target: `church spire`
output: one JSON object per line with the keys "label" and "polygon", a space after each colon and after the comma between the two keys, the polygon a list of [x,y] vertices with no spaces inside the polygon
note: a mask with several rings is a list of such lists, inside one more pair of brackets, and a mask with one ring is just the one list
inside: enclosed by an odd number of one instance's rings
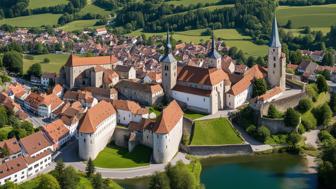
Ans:
{"label": "church spire", "polygon": [[272,48],[280,48],[281,46],[280,40],[279,38],[279,34],[277,22],[276,15],[274,15],[274,17],[272,25],[272,34],[271,41],[269,45]]}
{"label": "church spire", "polygon": [[211,49],[209,53],[208,52],[208,57],[213,59],[217,59],[221,58],[221,55],[217,52],[216,47],[216,45],[214,33],[212,30],[212,40]]}
{"label": "church spire", "polygon": [[172,46],[170,40],[170,38],[169,29],[167,30],[166,43],[166,54],[164,55],[167,55],[171,53],[172,51]]}

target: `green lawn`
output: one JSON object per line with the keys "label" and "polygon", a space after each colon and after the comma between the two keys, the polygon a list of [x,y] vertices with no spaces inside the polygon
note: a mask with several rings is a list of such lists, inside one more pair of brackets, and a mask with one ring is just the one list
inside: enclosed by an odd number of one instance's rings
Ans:
{"label": "green lawn", "polygon": [[184,112],[184,117],[188,118],[192,120],[194,120],[205,116],[205,114],[197,113],[191,111],[188,111]]}
{"label": "green lawn", "polygon": [[69,32],[77,30],[83,30],[89,28],[94,28],[103,27],[101,26],[95,26],[95,25],[97,21],[98,20],[95,19],[91,20],[79,20],[71,22],[61,27],[58,28],[61,29],[65,31]]}
{"label": "green lawn", "polygon": [[122,148],[115,146],[107,146],[104,150],[100,152],[98,156],[94,161],[95,166],[99,167],[108,168],[127,168],[143,166],[148,165],[151,157],[152,149],[149,148],[144,146],[138,145],[132,152],[128,152],[128,148]]}
{"label": "green lawn", "polygon": [[[224,39],[224,40],[228,46],[232,47],[236,47],[239,49],[243,50],[243,51],[246,55],[255,56],[266,56],[268,47],[265,45],[257,45],[252,42],[250,36],[246,36],[242,35],[235,29],[219,29],[214,31],[216,37]],[[172,37],[178,41],[188,42],[186,43],[192,42],[197,44],[200,42],[210,40],[211,36],[202,36],[201,33],[206,29],[197,29],[195,30],[191,30],[179,32],[174,32]],[[144,34],[147,36],[160,35],[165,35],[165,33],[143,33],[140,29],[129,34],[130,35],[134,36],[138,36]]]}
{"label": "green lawn", "polygon": [[45,7],[49,7],[65,4],[69,3],[68,2],[68,0],[30,0],[29,3],[29,4],[28,8],[31,9],[35,9]]}
{"label": "green lawn", "polygon": [[192,140],[191,145],[213,145],[234,144],[242,144],[243,140],[241,138],[236,132],[229,120],[225,118],[221,118],[217,119],[208,120],[200,121],[196,121],[195,124],[195,128]]}
{"label": "green lawn", "polygon": [[11,18],[0,20],[0,25],[3,24],[7,24],[19,27],[39,27],[43,25],[51,25],[49,26],[57,25],[58,21],[59,17],[60,19],[61,14],[51,14],[47,13],[49,14],[40,14],[28,16],[23,16],[19,17]]}
{"label": "green lawn", "polygon": [[[30,59],[31,55],[25,55],[23,60],[24,66],[23,64],[24,73],[28,70],[31,65],[35,63],[41,63],[42,71],[45,72],[54,72],[59,73],[60,68],[65,64],[69,56],[70,55],[64,54],[47,54],[45,55],[39,55],[33,56],[32,55],[33,59]],[[51,62],[47,63],[43,63],[44,58],[49,58]]]}
{"label": "green lawn", "polygon": [[284,25],[286,24],[288,20],[292,20],[293,28],[300,28],[305,26],[316,27],[328,27],[332,25],[336,24],[336,4],[332,4],[330,5],[308,6],[297,7],[293,6],[281,6],[277,9],[277,13],[278,19],[280,25]]}
{"label": "green lawn", "polygon": [[110,14],[110,11],[105,10],[93,4],[89,4],[87,5],[82,9],[80,9],[82,10],[78,13],[83,15],[88,13],[95,14],[99,14],[103,16],[106,16]]}

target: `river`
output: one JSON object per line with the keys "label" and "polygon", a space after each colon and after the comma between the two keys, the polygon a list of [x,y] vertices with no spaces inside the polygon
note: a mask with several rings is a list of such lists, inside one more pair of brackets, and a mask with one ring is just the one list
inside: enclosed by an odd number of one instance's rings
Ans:
{"label": "river", "polygon": [[[255,189],[253,188],[264,189],[316,189],[317,181],[316,175],[306,173],[305,160],[299,156],[284,154],[272,154],[270,155],[258,155],[231,157],[210,158],[202,160],[203,169],[202,170],[201,180],[207,189],[244,189],[248,188]],[[117,182],[127,189],[143,189],[148,188],[149,178],[136,179],[119,181]]]}

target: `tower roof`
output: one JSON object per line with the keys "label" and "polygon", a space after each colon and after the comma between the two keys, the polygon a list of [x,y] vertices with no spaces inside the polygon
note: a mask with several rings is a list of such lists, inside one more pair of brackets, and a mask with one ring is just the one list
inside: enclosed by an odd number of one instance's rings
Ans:
{"label": "tower roof", "polygon": [[208,57],[214,59],[220,59],[221,57],[221,56],[216,49],[216,47],[214,33],[212,33],[212,46],[211,50],[208,54]]}
{"label": "tower roof", "polygon": [[167,32],[166,41],[166,45],[165,54],[161,59],[160,61],[166,63],[171,63],[176,62],[176,60],[174,56],[172,54],[172,46],[170,41],[170,37],[169,30]]}
{"label": "tower roof", "polygon": [[281,47],[281,45],[279,37],[278,27],[277,22],[276,15],[275,15],[273,20],[272,27],[272,35],[271,40],[269,46],[273,48],[277,48]]}

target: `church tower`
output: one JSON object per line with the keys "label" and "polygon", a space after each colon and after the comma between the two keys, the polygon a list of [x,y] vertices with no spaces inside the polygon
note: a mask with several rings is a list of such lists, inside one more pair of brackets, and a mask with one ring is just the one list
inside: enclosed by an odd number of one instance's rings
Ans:
{"label": "church tower", "polygon": [[274,17],[272,27],[272,35],[271,40],[269,45],[268,60],[268,82],[272,88],[278,86],[285,90],[286,84],[286,57],[284,53],[282,53],[281,43],[280,42],[278,28],[277,21],[276,17]]}
{"label": "church tower", "polygon": [[166,46],[165,53],[163,57],[161,58],[160,63],[161,61],[162,77],[162,85],[166,96],[169,100],[171,97],[171,88],[172,90],[175,86],[177,81],[177,62],[173,55],[172,54],[172,46],[170,42],[170,38],[169,31],[167,33]]}
{"label": "church tower", "polygon": [[212,47],[209,53],[208,52],[209,64],[209,68],[214,68],[221,69],[221,56],[218,52],[217,53],[215,40],[214,33],[212,33]]}

